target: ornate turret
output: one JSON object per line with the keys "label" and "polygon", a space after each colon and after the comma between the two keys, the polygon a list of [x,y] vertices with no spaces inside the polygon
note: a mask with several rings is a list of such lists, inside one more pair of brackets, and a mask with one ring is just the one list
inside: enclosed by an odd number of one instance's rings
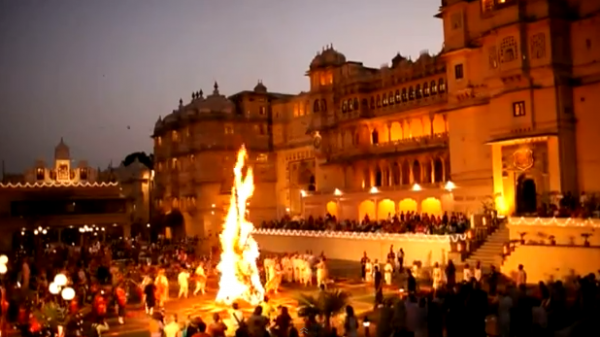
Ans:
{"label": "ornate turret", "polygon": [[219,89],[219,84],[215,81],[212,94],[208,96],[197,105],[199,113],[204,113],[213,112],[222,113],[233,113],[235,106],[228,98],[220,94]]}
{"label": "ornate turret", "polygon": [[63,139],[62,136],[60,142],[55,148],[55,160],[70,160],[70,151],[69,147],[65,144]]}
{"label": "ornate turret", "polygon": [[267,93],[267,87],[263,84],[262,80],[259,80],[257,84],[254,88],[254,92],[259,93]]}
{"label": "ornate turret", "polygon": [[216,96],[220,95],[219,91],[219,87],[217,81],[215,81],[213,88],[213,94],[211,95]]}
{"label": "ornate turret", "polygon": [[203,90],[201,88],[198,93],[198,98],[202,99],[204,98],[203,94]]}
{"label": "ornate turret", "polygon": [[313,59],[310,65],[310,70],[318,68],[333,66],[340,66],[346,62],[346,58],[343,54],[339,52],[334,49],[332,44],[324,48],[323,48],[322,52],[318,53]]}

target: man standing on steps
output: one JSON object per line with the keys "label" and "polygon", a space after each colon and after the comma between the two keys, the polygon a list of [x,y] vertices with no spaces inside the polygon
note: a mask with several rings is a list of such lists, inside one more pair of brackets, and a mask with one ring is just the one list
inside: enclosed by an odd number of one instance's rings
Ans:
{"label": "man standing on steps", "polygon": [[404,253],[403,249],[401,248],[400,248],[397,254],[398,266],[399,274],[402,275],[403,271]]}
{"label": "man standing on steps", "polygon": [[378,265],[375,265],[374,270],[374,276],[375,298],[375,304],[374,302],[375,307],[383,303],[383,277]]}

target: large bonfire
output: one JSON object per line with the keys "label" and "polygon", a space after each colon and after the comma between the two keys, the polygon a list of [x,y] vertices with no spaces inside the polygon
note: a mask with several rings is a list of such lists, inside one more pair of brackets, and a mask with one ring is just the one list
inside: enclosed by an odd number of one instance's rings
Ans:
{"label": "large bonfire", "polygon": [[244,178],[243,170],[248,153],[243,145],[238,153],[237,160],[234,170],[235,177],[230,200],[230,205],[220,238],[222,251],[219,263],[217,267],[220,273],[219,290],[215,301],[229,305],[237,300],[243,300],[255,306],[263,300],[265,291],[260,279],[256,261],[260,255],[258,245],[251,235],[254,229],[253,224],[245,219],[247,200],[253,195],[254,189],[252,168],[248,167]]}

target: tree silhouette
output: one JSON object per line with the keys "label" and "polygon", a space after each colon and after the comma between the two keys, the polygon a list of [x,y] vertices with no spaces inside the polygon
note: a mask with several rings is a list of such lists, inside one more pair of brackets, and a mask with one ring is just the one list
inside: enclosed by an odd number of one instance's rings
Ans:
{"label": "tree silhouette", "polygon": [[153,169],[154,158],[153,154],[148,155],[144,152],[135,152],[126,156],[122,163],[124,166],[128,166],[132,164],[136,159],[141,163],[150,169]]}

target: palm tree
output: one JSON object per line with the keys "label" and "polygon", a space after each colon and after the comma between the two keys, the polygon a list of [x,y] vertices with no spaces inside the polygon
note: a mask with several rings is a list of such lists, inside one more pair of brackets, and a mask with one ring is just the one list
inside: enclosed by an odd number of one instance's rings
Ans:
{"label": "palm tree", "polygon": [[298,298],[298,315],[301,317],[313,318],[317,316],[323,316],[326,330],[329,330],[331,326],[331,317],[332,317],[343,312],[349,303],[350,293],[337,289],[332,289],[330,290],[326,290],[320,291],[318,295],[314,296],[305,294],[300,294]]}

